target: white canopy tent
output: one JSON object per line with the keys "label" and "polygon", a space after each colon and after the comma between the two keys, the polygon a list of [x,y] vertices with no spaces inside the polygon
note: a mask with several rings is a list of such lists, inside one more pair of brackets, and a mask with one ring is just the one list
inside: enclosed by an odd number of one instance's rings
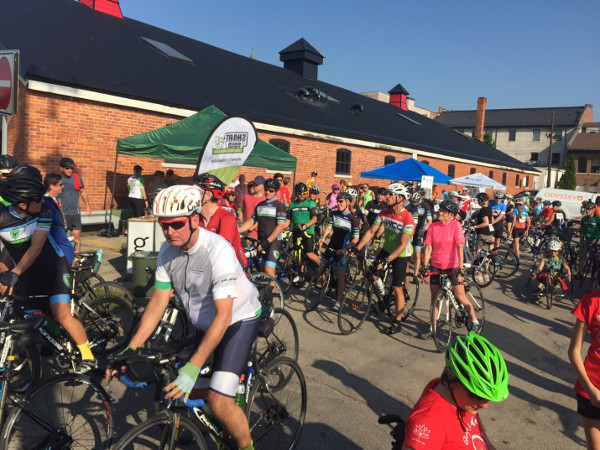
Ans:
{"label": "white canopy tent", "polygon": [[450,183],[454,185],[460,185],[470,187],[475,187],[479,189],[479,191],[483,191],[486,189],[503,190],[507,187],[486,176],[481,173],[476,173],[450,180]]}

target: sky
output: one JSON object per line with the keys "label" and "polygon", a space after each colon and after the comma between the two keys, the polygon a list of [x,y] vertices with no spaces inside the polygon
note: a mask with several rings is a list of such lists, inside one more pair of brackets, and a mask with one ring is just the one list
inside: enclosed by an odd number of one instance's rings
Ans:
{"label": "sky", "polygon": [[487,109],[581,106],[588,104],[594,105],[594,121],[600,121],[600,0],[507,0],[499,1],[477,0],[373,0],[369,2],[352,0],[223,0],[210,2],[202,0],[119,0],[124,16],[168,30],[241,55],[250,56],[253,51],[256,59],[280,67],[279,52],[302,37],[326,57],[317,75],[320,80],[356,92],[378,91],[387,92],[399,83],[405,88],[418,106],[434,111],[441,107],[452,110],[476,110],[478,97],[487,97]]}

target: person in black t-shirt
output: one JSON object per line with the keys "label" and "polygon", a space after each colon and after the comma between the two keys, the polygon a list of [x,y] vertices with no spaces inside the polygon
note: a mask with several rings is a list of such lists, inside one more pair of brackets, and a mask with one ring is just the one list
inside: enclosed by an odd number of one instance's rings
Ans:
{"label": "person in black t-shirt", "polygon": [[481,207],[476,217],[476,223],[474,227],[477,233],[476,250],[485,249],[491,249],[493,242],[493,237],[494,229],[492,225],[491,226],[493,217],[492,211],[488,204],[489,202],[489,197],[484,191],[476,196],[478,203]]}

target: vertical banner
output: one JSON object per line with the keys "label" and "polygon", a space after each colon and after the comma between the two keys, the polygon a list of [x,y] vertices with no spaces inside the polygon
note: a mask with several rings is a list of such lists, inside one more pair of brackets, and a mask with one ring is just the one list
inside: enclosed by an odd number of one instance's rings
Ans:
{"label": "vertical banner", "polygon": [[430,199],[432,195],[433,183],[434,177],[432,176],[423,175],[421,178],[421,186],[424,190],[425,188],[427,198]]}
{"label": "vertical banner", "polygon": [[208,172],[219,178],[225,185],[229,185],[255,146],[257,139],[256,131],[252,123],[245,119],[238,117],[231,117],[223,120],[213,131],[206,141],[200,157],[197,163],[196,173],[199,174]]}

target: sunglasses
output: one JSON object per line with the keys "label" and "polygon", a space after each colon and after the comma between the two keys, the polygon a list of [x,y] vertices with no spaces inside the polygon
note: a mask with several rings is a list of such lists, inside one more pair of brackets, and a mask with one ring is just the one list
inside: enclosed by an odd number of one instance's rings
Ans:
{"label": "sunglasses", "polygon": [[278,191],[274,189],[267,189],[266,191],[270,193],[274,193]]}
{"label": "sunglasses", "polygon": [[164,231],[167,231],[170,226],[173,230],[179,230],[183,228],[189,221],[189,218],[186,218],[182,220],[167,221],[163,221],[159,220],[158,222]]}
{"label": "sunglasses", "polygon": [[336,201],[338,202],[336,203],[343,203],[347,201],[345,199],[341,199]]}

